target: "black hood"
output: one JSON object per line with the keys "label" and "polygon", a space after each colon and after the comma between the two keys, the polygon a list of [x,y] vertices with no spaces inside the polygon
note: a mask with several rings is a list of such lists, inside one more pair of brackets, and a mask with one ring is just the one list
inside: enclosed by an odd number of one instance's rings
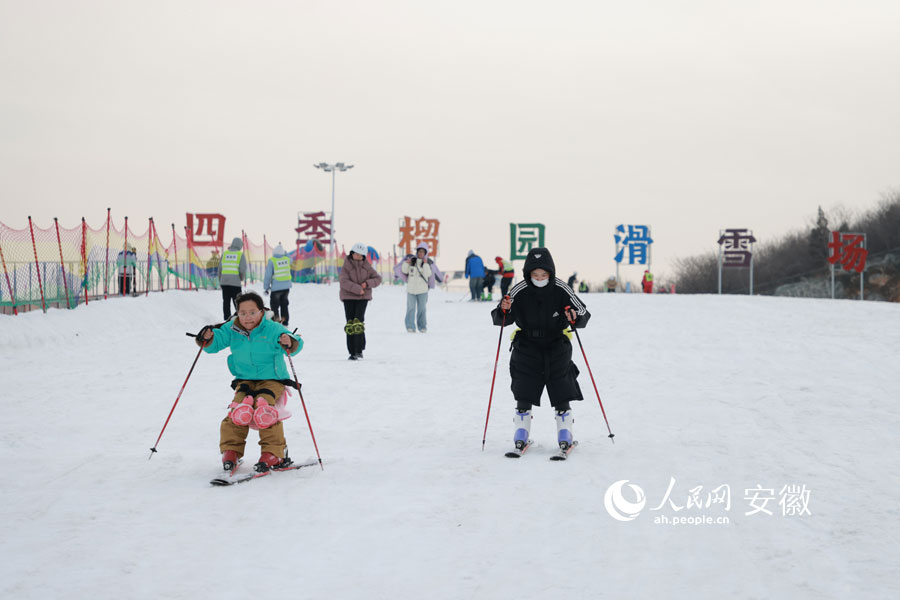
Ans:
{"label": "black hood", "polygon": [[527,282],[530,278],[530,274],[534,269],[541,268],[549,272],[551,279],[555,277],[556,273],[555,265],[551,255],[547,248],[532,248],[529,252],[525,260],[523,271],[523,276]]}

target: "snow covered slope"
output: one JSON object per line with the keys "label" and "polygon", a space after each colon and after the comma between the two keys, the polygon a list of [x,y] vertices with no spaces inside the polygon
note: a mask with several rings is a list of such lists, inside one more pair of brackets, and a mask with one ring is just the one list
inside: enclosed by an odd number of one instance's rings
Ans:
{"label": "snow covered slope", "polygon": [[[466,294],[431,293],[428,334],[407,334],[403,325],[404,289],[380,287],[367,313],[368,348],[364,362],[347,362],[336,287],[305,285],[291,291],[292,326],[299,327],[307,345],[295,361],[326,470],[310,468],[228,488],[211,488],[207,482],[219,469],[218,426],[231,395],[224,354],[201,357],[152,461],[146,460],[198,349],[184,333],[218,320],[221,302],[216,292],[175,292],[99,302],[78,309],[0,318],[0,360],[3,392],[0,443],[5,471],[0,492],[0,595],[4,598],[517,598],[891,598],[900,596],[900,506],[899,307],[891,304],[747,297],[585,295],[593,319],[581,335],[617,442],[611,443],[577,343],[574,352],[586,401],[575,404],[575,434],[581,443],[568,462],[550,462],[556,433],[549,405],[537,408],[532,432],[537,444],[519,461],[502,457],[511,444],[513,407],[508,372],[508,328],[504,333],[486,450],[480,448],[499,330],[490,325],[488,304],[461,302]],[[302,410],[296,402],[285,430],[294,459],[315,456]],[[251,432],[247,459],[257,458],[256,434]]]}

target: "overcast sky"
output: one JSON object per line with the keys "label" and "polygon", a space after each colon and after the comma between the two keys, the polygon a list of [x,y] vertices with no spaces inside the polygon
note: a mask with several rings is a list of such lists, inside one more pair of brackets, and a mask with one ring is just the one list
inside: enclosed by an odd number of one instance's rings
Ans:
{"label": "overcast sky", "polygon": [[[561,277],[576,271],[596,281],[614,272],[613,228],[620,223],[652,226],[654,271],[665,276],[674,259],[713,249],[721,227],[750,227],[762,243],[811,221],[818,205],[864,211],[900,184],[900,1],[676,1],[384,1],[42,1],[0,1],[0,222],[25,228],[30,213],[38,224],[102,223],[108,206],[119,223],[126,213],[145,232],[147,217],[182,226],[185,212],[224,212],[229,238],[245,228],[250,238],[292,243],[297,211],[330,210],[331,177],[313,168],[313,163],[343,161],[356,167],[337,178],[337,238],[348,247],[359,240],[384,251],[397,241],[397,219],[404,215],[441,219],[440,266],[460,269],[470,247],[487,259],[509,252],[509,222],[543,222]],[[622,272],[637,279],[643,268],[633,267]]]}

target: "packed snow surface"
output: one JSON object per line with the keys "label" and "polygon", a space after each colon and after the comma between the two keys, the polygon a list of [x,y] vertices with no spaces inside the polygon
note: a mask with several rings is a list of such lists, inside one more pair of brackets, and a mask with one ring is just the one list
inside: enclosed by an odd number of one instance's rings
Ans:
{"label": "packed snow surface", "polygon": [[[307,468],[224,489],[208,485],[219,470],[218,429],[232,395],[225,353],[201,356],[151,461],[147,459],[198,350],[186,333],[222,317],[219,292],[182,291],[94,302],[73,310],[0,317],[0,354],[3,392],[0,442],[5,470],[0,491],[0,598],[78,598],[448,598],[900,598],[900,392],[900,306],[881,303],[748,297],[584,294],[593,318],[580,335],[616,441],[612,444],[577,339],[572,340],[585,401],[573,404],[578,447],[567,462],[548,461],[557,444],[552,409],[546,402],[536,410],[531,434],[537,443],[518,461],[502,456],[512,445],[514,403],[509,390],[509,326],[503,331],[486,445],[481,444],[500,329],[491,325],[488,303],[469,303],[463,293],[432,291],[428,305],[428,334],[408,334],[404,327],[405,293],[403,287],[379,287],[366,315],[368,345],[363,362],[346,361],[343,312],[336,286],[295,285],[291,293],[291,327],[298,327],[306,345],[294,361],[325,468]],[[284,429],[295,460],[316,456],[297,396]],[[250,432],[247,463],[258,458],[257,433]]]}

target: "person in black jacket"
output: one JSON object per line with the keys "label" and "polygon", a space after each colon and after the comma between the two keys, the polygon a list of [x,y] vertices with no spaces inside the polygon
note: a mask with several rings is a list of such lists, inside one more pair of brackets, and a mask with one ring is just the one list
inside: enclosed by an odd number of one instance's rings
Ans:
{"label": "person in black jacket", "polygon": [[556,269],[549,251],[545,248],[533,248],[527,255],[523,271],[524,280],[516,284],[492,312],[493,323],[498,326],[504,323],[514,322],[520,328],[513,338],[510,362],[511,387],[516,403],[514,443],[519,451],[528,445],[533,406],[539,406],[544,387],[555,410],[559,445],[564,452],[573,444],[571,401],[584,399],[577,381],[579,372],[572,360],[572,345],[565,331],[572,321],[577,328],[584,328],[591,316],[586,307],[567,284],[555,276]]}

